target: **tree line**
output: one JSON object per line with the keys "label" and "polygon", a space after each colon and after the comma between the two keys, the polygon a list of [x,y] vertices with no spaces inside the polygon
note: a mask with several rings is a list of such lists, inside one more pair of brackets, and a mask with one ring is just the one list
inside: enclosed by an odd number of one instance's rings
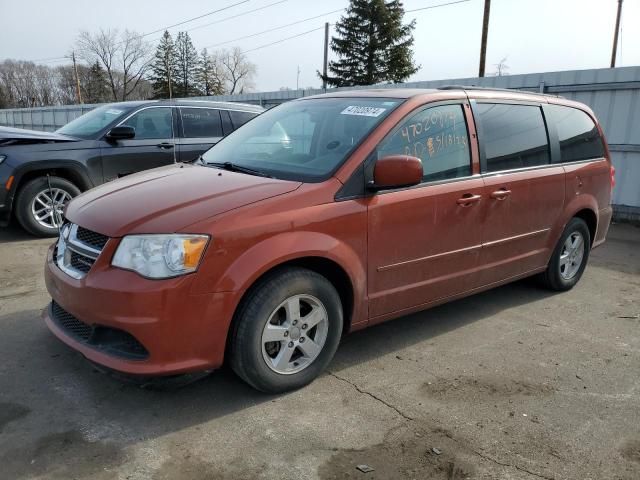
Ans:
{"label": "tree line", "polygon": [[86,31],[79,33],[72,51],[77,60],[77,65],[50,66],[22,60],[5,60],[0,63],[0,108],[14,108],[78,104],[78,89],[82,103],[100,103],[118,101],[240,93],[253,87],[256,69],[239,48],[209,52],[205,48],[198,53],[188,33],[180,31],[174,40],[167,30],[155,47],[138,33],[127,30],[122,31],[108,29],[93,33]]}

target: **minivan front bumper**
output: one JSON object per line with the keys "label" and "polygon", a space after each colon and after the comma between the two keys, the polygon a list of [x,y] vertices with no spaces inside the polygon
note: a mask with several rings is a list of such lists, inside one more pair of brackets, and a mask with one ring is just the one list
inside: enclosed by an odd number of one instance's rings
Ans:
{"label": "minivan front bumper", "polygon": [[54,245],[48,251],[45,269],[45,283],[53,301],[43,312],[43,319],[54,335],[90,360],[109,369],[132,375],[169,375],[214,369],[222,366],[228,328],[233,314],[233,294],[221,293],[194,295],[189,292],[194,274],[166,280],[148,280],[132,272],[110,267],[109,261],[116,246],[110,241],[85,278],[74,279],[59,268],[53,259]]}

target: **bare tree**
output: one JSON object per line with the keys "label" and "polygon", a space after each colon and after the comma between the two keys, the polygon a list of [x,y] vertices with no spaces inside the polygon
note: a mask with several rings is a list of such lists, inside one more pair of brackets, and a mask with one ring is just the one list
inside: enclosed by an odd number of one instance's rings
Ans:
{"label": "bare tree", "polygon": [[127,100],[136,89],[149,69],[152,50],[150,45],[146,43],[138,33],[126,30],[121,33],[117,30],[102,30],[95,34],[85,31],[81,32],[76,42],[80,56],[91,66],[97,61],[104,67],[112,95],[114,100]]}
{"label": "bare tree", "polygon": [[238,46],[230,50],[223,50],[217,54],[225,80],[226,90],[228,94],[241,93],[245,92],[253,87],[253,82],[256,72],[256,66],[248,60],[246,56]]}
{"label": "bare tree", "polygon": [[494,72],[494,76],[504,76],[509,75],[508,71],[509,67],[506,63],[508,57],[505,57],[501,59],[499,63],[493,65],[496,67],[496,71]]}
{"label": "bare tree", "polygon": [[28,107],[44,105],[55,105],[60,103],[57,73],[49,67],[41,65],[37,65],[32,62],[7,60],[0,64],[0,88],[3,93],[5,103],[12,107]]}

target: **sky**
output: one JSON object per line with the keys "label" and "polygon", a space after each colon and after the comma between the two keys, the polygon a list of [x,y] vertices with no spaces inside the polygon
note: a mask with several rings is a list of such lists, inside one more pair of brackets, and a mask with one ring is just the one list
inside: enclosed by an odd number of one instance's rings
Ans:
{"label": "sky", "polygon": [[[322,69],[324,22],[336,23],[342,12],[327,13],[347,7],[347,0],[109,0],[0,0],[0,61],[7,58],[33,60],[65,56],[72,48],[80,30],[125,29],[148,33],[218,9],[230,8],[168,30],[174,35],[181,30],[188,30],[197,49],[207,47],[211,50],[239,46],[257,67],[255,91],[272,91],[283,87],[296,88],[317,87],[321,84],[315,72]],[[487,75],[495,72],[497,64],[504,58],[510,74],[609,67],[617,4],[618,0],[492,0],[487,53]],[[477,76],[484,0],[470,0],[459,3],[405,14],[405,22],[416,19],[414,58],[420,69],[410,80],[438,80]],[[640,66],[640,0],[624,0],[617,66]],[[410,10],[447,3],[456,0],[404,0],[405,9]],[[239,38],[315,16],[320,17],[271,32],[235,41]],[[228,20],[224,18],[266,6],[259,11]],[[258,48],[303,33],[298,37],[263,48]],[[45,62],[49,65],[59,65],[65,61],[56,60]],[[161,33],[146,36],[154,43]]]}

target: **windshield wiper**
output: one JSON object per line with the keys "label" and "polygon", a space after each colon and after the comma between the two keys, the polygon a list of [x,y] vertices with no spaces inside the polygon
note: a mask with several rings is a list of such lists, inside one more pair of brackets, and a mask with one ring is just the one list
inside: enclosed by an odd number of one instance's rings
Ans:
{"label": "windshield wiper", "polygon": [[238,172],[262,177],[271,178],[275,178],[261,171],[253,169],[236,164],[226,161],[228,162],[216,162],[206,163],[206,165],[224,169],[230,171]]}

